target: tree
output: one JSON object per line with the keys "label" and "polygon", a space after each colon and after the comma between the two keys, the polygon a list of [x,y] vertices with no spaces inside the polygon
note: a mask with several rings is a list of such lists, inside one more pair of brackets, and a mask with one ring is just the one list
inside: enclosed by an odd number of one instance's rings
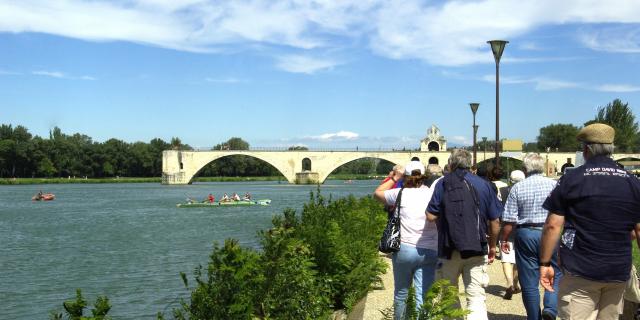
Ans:
{"label": "tree", "polygon": [[540,152],[540,150],[538,147],[538,146],[537,142],[528,142],[523,144],[523,151],[526,152]]}
{"label": "tree", "polygon": [[249,143],[238,137],[233,137],[231,138],[225,142],[216,145],[211,149],[214,150],[249,150]]}
{"label": "tree", "polygon": [[305,146],[295,145],[297,146],[292,146],[288,148],[288,151],[305,151],[309,150],[309,148]]}
{"label": "tree", "polygon": [[575,152],[580,148],[576,138],[579,128],[571,124],[551,124],[540,129],[540,134],[537,138],[538,150],[546,150],[548,147],[555,151],[555,150],[565,152]]}
{"label": "tree", "polygon": [[635,120],[635,116],[629,107],[627,103],[623,103],[619,98],[603,107],[599,107],[598,112],[594,120],[589,121],[585,123],[585,126],[596,122],[608,124],[615,129],[615,134],[614,145],[619,152],[632,152],[638,149],[638,135],[639,131],[638,124]]}

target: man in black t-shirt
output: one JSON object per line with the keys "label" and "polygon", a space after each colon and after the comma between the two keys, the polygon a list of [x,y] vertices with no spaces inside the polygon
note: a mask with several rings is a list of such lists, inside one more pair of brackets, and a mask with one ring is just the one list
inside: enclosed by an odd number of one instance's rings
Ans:
{"label": "man in black t-shirt", "polygon": [[565,173],[542,206],[549,211],[543,232],[540,256],[540,281],[546,290],[552,291],[554,269],[550,267],[551,255],[559,240],[559,255],[564,275],[559,284],[558,305],[559,317],[563,319],[617,319],[622,312],[623,293],[630,274],[632,249],[629,235],[633,229],[636,235],[640,234],[640,180],[619,168],[610,157],[613,152],[614,129],[608,125],[597,123],[584,127],[576,137],[582,142],[585,164]]}

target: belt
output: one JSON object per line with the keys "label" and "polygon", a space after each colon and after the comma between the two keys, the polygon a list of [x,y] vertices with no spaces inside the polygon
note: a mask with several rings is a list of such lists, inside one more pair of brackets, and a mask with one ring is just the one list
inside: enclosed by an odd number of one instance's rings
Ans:
{"label": "belt", "polygon": [[544,223],[524,223],[526,224],[521,224],[516,226],[516,228],[525,228],[538,229],[542,229],[544,225]]}

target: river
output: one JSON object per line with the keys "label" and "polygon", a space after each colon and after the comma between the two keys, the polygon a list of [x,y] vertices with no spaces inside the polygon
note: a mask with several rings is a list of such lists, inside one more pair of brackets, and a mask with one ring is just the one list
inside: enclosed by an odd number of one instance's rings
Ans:
{"label": "river", "polygon": [[[177,307],[179,298],[188,298],[189,293],[183,286],[179,273],[184,271],[193,281],[193,269],[200,264],[206,265],[214,241],[221,242],[230,237],[239,240],[243,245],[257,247],[257,231],[269,228],[272,216],[289,207],[299,211],[317,186],[304,186],[273,182],[226,182],[222,183],[201,183],[185,186],[165,186],[157,184],[73,184],[0,186],[0,319],[47,319],[51,310],[63,311],[62,301],[74,298],[76,288],[81,288],[90,306],[85,310],[85,315],[90,315],[91,306],[97,295],[107,295],[112,305],[109,315],[116,319],[155,319],[156,312],[164,312],[169,319],[173,308]],[[184,201],[187,196],[202,199],[210,192],[218,198],[225,192],[243,194],[250,191],[254,199],[273,199],[270,206],[193,208],[177,208],[176,204]],[[328,181],[320,187],[322,195],[337,198],[352,194],[358,196],[371,194],[377,181],[355,181],[351,184],[340,181]],[[30,197],[38,191],[55,193],[57,200],[46,202],[32,202]]]}

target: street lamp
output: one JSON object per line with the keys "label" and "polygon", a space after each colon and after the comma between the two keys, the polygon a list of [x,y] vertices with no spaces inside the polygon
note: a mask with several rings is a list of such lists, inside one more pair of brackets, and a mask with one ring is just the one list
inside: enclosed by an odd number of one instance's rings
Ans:
{"label": "street lamp", "polygon": [[477,149],[476,138],[478,127],[475,122],[476,118],[476,113],[479,107],[479,103],[469,103],[470,107],[473,114],[473,165],[476,166],[477,162]]}
{"label": "street lamp", "polygon": [[500,40],[492,40],[486,42],[490,44],[492,50],[495,61],[496,67],[496,128],[495,151],[495,164],[496,168],[499,168],[499,143],[500,139],[499,134],[499,63],[505,47],[508,41]]}

